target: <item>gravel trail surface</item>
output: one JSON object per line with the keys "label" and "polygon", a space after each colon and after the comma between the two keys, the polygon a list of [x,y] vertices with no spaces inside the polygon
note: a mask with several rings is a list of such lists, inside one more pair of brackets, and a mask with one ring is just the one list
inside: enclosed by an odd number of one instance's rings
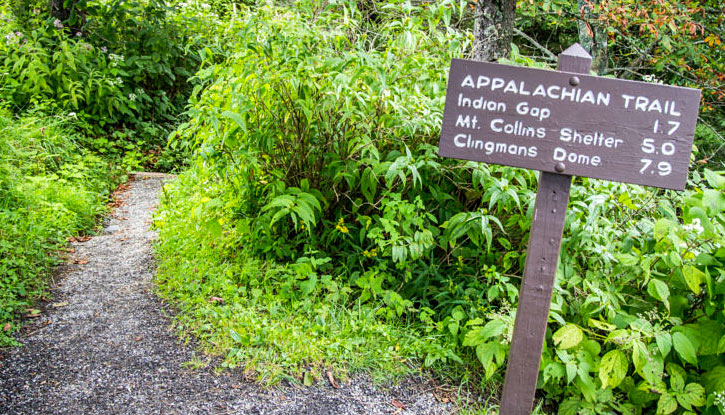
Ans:
{"label": "gravel trail surface", "polygon": [[152,279],[155,268],[151,245],[155,236],[149,227],[159,191],[167,177],[139,174],[122,197],[126,200],[109,221],[106,232],[85,242],[73,243],[74,254],[70,262],[59,269],[60,283],[46,311],[20,340],[25,346],[0,351],[0,414],[217,414],[449,414],[454,408],[437,401],[432,392],[433,387],[422,380],[409,380],[401,385],[381,390],[374,388],[366,377],[357,377],[337,388],[324,384],[309,388],[287,386],[270,390],[245,381],[240,373],[228,371],[216,375],[211,368],[193,369],[185,364],[194,358],[193,347],[182,344],[170,329],[171,322],[163,311],[163,304],[153,295]]}

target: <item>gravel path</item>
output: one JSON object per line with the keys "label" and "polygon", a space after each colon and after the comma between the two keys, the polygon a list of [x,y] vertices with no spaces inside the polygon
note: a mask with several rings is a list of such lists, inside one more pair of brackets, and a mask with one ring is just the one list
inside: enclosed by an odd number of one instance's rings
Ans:
{"label": "gravel path", "polygon": [[358,377],[336,389],[324,384],[311,388],[287,387],[269,390],[245,381],[239,372],[213,373],[212,369],[190,369],[184,364],[194,359],[193,348],[182,344],[170,329],[170,322],[163,312],[163,306],[153,294],[151,284],[154,268],[151,244],[155,235],[149,227],[158,192],[165,178],[157,175],[138,175],[125,195],[126,201],[113,215],[104,234],[85,242],[72,244],[75,251],[72,262],[59,269],[61,282],[47,311],[20,341],[26,346],[0,351],[0,414],[320,414],[446,414],[452,412],[452,406],[438,403],[431,392],[432,386],[414,379],[383,391],[373,388],[368,378]]}

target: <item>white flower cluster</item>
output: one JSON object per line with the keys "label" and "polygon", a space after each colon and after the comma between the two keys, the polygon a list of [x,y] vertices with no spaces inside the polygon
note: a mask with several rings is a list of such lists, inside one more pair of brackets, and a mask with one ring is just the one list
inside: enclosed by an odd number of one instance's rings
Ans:
{"label": "white flower cluster", "polygon": [[18,42],[24,37],[23,33],[19,32],[10,32],[5,36],[6,42],[6,44],[13,44]]}
{"label": "white flower cluster", "polygon": [[[181,2],[182,3],[178,3],[179,8],[183,9],[186,8],[193,8],[194,4],[193,3]],[[212,8],[209,4],[205,3],[198,5],[198,1],[197,3],[198,7],[202,8],[204,10],[208,10]]]}
{"label": "white flower cluster", "polygon": [[136,98],[137,100],[137,95],[134,93],[130,93],[128,96],[128,97],[131,102],[135,102]]}
{"label": "white flower cluster", "polygon": [[56,28],[57,29],[63,29],[63,27],[64,27],[62,23],[59,19],[55,19],[53,23],[53,24]]}
{"label": "white flower cluster", "polygon": [[721,410],[725,410],[725,391],[721,391],[719,392],[714,392],[715,401],[714,402],[715,406],[719,406]]}
{"label": "white flower cluster", "polygon": [[109,53],[109,58],[111,61],[111,66],[116,67],[120,64],[119,63],[124,61],[125,57],[122,55],[116,55],[118,54],[111,53],[110,55]]}
{"label": "white flower cluster", "polygon": [[659,79],[654,75],[644,75],[642,80],[648,83],[659,84],[663,84],[663,81]]}
{"label": "white flower cluster", "polygon": [[689,233],[693,233],[700,234],[704,231],[704,229],[701,224],[701,220],[698,218],[694,218],[691,222],[690,224],[684,225],[683,225],[682,229],[687,232]]}

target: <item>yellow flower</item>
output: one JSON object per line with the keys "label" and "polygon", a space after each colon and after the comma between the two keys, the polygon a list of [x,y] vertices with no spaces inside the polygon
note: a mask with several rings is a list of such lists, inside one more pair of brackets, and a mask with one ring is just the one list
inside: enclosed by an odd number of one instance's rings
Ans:
{"label": "yellow flower", "polygon": [[346,234],[347,233],[349,232],[348,228],[344,225],[344,219],[342,218],[340,218],[336,226],[336,229],[342,233]]}

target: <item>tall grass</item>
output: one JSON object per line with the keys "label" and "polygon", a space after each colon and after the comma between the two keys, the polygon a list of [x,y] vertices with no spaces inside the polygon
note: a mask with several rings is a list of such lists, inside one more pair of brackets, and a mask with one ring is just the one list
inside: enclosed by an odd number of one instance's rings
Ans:
{"label": "tall grass", "polygon": [[105,204],[114,176],[106,162],[83,149],[83,136],[72,131],[68,126],[68,120],[60,117],[45,117],[29,116],[14,118],[9,113],[0,111],[0,215],[0,347],[16,344],[11,336],[20,326],[20,318],[29,312],[36,300],[46,293],[51,268],[59,262],[56,253],[66,242],[68,236],[92,232],[97,216],[104,212]]}

